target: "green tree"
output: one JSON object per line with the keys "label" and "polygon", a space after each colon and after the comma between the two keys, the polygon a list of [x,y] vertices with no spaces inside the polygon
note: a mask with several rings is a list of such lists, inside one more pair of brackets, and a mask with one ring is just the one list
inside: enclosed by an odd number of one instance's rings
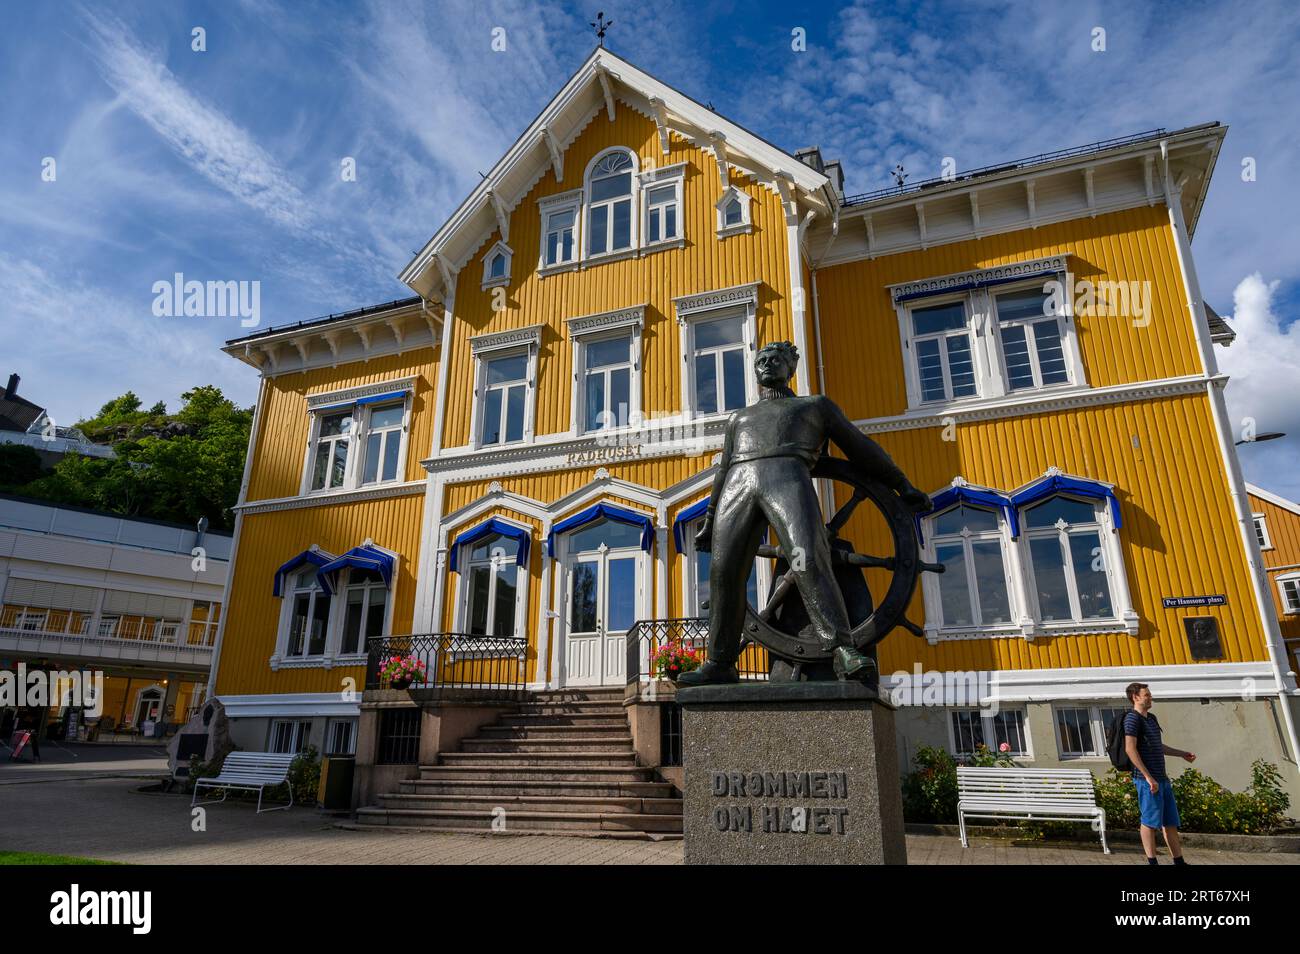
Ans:
{"label": "green tree", "polygon": [[233,522],[228,510],[237,500],[252,420],[252,410],[233,405],[216,386],[202,385],[182,394],[183,405],[175,415],[167,415],[162,401],[144,412],[140,398],[131,391],[105,404],[96,416],[78,424],[90,439],[113,446],[117,457],[108,459],[67,455],[49,472],[14,488],[14,492],[56,502],[75,504],[117,513],[190,524],[205,516],[213,529],[229,529]]}
{"label": "green tree", "polygon": [[43,473],[39,455],[33,448],[19,444],[0,444],[0,490],[11,491],[38,479]]}

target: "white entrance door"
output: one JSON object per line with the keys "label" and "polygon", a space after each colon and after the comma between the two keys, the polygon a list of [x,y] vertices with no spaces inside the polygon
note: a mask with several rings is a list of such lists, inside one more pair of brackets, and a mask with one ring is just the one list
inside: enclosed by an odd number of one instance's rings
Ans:
{"label": "white entrance door", "polygon": [[597,551],[574,554],[568,565],[568,610],[565,657],[566,686],[619,686],[626,682],[626,633],[639,616],[639,571],[642,560],[641,551],[624,549],[612,550],[603,544]]}

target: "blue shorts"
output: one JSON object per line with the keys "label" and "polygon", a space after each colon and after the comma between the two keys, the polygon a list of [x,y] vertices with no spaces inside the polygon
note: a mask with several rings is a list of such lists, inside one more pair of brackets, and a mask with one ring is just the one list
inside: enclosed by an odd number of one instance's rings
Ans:
{"label": "blue shorts", "polygon": [[1180,818],[1171,784],[1167,779],[1159,782],[1159,790],[1153,794],[1145,778],[1137,775],[1134,780],[1136,785],[1140,810],[1140,821],[1143,826],[1153,828],[1171,827],[1176,828],[1180,827]]}

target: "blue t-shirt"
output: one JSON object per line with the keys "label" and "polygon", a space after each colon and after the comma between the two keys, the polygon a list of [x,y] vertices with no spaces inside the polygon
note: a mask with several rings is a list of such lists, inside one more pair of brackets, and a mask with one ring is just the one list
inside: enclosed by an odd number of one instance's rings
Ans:
{"label": "blue t-shirt", "polygon": [[[1155,715],[1151,713],[1144,717],[1135,710],[1127,712],[1124,718],[1124,735],[1137,737],[1138,754],[1152,777],[1159,781],[1167,780],[1161,728]],[[1142,777],[1134,766],[1133,773],[1135,777]]]}

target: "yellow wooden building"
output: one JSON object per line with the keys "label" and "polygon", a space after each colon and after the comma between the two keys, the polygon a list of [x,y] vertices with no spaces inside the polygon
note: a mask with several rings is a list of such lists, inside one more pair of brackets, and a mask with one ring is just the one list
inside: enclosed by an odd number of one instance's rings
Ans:
{"label": "yellow wooden building", "polygon": [[[528,691],[625,685],[628,636],[637,621],[699,618],[707,592],[707,557],[692,550],[727,412],[757,399],[751,366],[758,346],[789,339],[801,353],[796,391],[829,394],[937,503],[918,524],[926,554],[948,571],[925,579],[909,614],[920,636],[899,629],[881,644],[880,669],[898,690],[922,672],[971,673],[998,699],[995,710],[956,695],[905,708],[899,722],[904,758],[925,742],[962,752],[999,742],[1038,764],[1104,765],[1102,734],[1129,681],[1149,682],[1174,743],[1205,752],[1215,777],[1240,785],[1254,753],[1294,767],[1295,729],[1288,697],[1295,689],[1230,431],[1210,325],[1190,249],[1225,129],[1217,124],[1157,131],[863,196],[844,196],[842,171],[815,148],[789,154],[603,48],[596,50],[400,274],[415,298],[251,335],[225,347],[263,376],[214,682],[250,747],[351,749],[368,639],[425,632],[520,640],[517,678]],[[844,529],[861,550],[883,540],[865,511]],[[750,597],[770,584],[770,566],[757,563]]]}
{"label": "yellow wooden building", "polygon": [[1283,638],[1287,648],[1291,669],[1295,670],[1300,662],[1300,504],[1251,484],[1246,485],[1256,534]]}

